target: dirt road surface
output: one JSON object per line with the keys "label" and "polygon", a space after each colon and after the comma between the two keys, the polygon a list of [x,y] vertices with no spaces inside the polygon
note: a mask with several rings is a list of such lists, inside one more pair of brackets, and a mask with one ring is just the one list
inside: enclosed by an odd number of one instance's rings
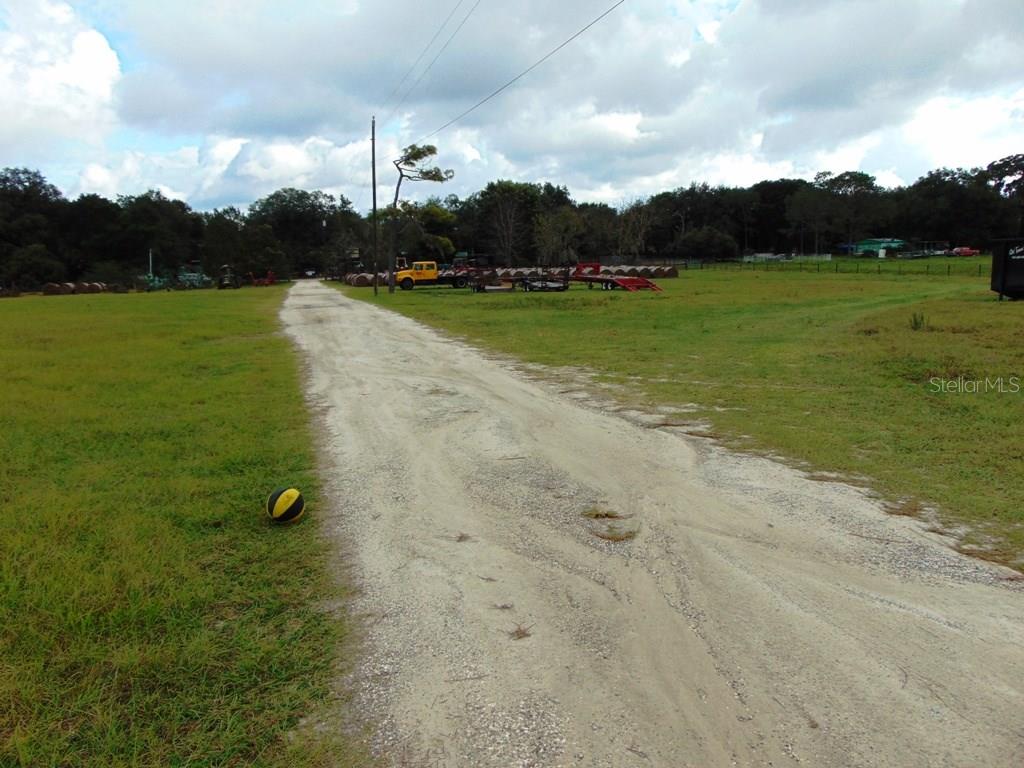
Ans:
{"label": "dirt road surface", "polygon": [[283,324],[308,363],[308,389],[321,425],[330,509],[321,509],[361,589],[355,608],[367,627],[365,657],[351,681],[359,708],[373,723],[376,748],[395,766],[649,766],[713,768],[720,766],[1023,766],[1024,755],[1024,593],[1009,571],[958,555],[916,521],[885,515],[879,501],[860,489],[818,480],[768,459],[739,455],[596,407],[588,394],[543,381],[402,317],[351,299],[315,282],[294,285],[282,310]]}

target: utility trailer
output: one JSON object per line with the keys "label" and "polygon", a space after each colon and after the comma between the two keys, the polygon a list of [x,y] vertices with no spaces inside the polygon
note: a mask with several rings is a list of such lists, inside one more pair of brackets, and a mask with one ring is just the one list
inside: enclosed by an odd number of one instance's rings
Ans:
{"label": "utility trailer", "polygon": [[523,291],[528,292],[562,292],[569,289],[571,274],[569,268],[535,270],[528,274],[499,276],[498,270],[477,268],[468,274],[470,287],[476,292],[482,293]]}
{"label": "utility trailer", "polygon": [[597,285],[603,290],[611,290],[620,288],[630,292],[642,290],[661,291],[660,287],[652,281],[644,277],[606,275],[601,273],[601,265],[597,263],[581,263],[577,264],[571,275],[573,281],[586,283],[590,289]]}

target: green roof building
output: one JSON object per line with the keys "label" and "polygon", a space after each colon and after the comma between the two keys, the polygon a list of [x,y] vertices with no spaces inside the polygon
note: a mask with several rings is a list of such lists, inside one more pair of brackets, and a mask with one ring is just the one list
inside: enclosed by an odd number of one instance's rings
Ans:
{"label": "green roof building", "polygon": [[894,238],[872,238],[859,241],[856,243],[853,251],[854,255],[879,255],[883,249],[889,252],[900,250],[906,246],[906,242],[900,239]]}

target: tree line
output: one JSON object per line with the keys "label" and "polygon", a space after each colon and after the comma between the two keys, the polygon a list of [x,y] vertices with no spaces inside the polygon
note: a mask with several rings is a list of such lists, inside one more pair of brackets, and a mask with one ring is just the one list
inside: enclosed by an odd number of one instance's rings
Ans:
{"label": "tree line", "polygon": [[[413,259],[450,260],[458,251],[487,256],[498,265],[548,265],[573,261],[728,260],[745,253],[830,253],[864,237],[895,237],[909,241],[985,248],[996,238],[1024,235],[1024,155],[1010,155],[979,169],[936,169],[909,185],[883,189],[874,177],[863,172],[819,173],[813,180],[777,179],[740,187],[694,184],[615,206],[575,202],[564,185],[499,180],[466,197],[435,196],[417,202],[398,201],[378,214],[390,237],[381,237],[379,265],[383,268],[388,247]],[[69,200],[36,170],[9,167],[0,172],[0,283],[31,290],[46,282],[87,280],[128,283],[147,271],[151,251],[156,273],[170,274],[187,265],[196,265],[212,276],[226,263],[242,275],[270,270],[284,277],[308,270],[320,273],[370,267],[372,222],[355,211],[348,199],[323,192],[284,188],[254,202],[244,211],[234,206],[203,212],[154,191],[111,199],[91,193]]]}

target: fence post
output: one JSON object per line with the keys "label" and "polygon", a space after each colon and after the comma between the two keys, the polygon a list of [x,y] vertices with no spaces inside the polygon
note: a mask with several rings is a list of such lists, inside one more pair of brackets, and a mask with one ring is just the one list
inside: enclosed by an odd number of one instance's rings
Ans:
{"label": "fence post", "polygon": [[839,270],[839,264],[838,260],[835,264],[835,273],[838,274]]}

